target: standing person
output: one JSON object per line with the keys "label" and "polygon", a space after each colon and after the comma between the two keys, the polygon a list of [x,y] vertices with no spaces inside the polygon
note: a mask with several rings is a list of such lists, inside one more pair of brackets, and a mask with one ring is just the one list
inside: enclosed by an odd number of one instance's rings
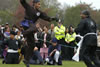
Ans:
{"label": "standing person", "polygon": [[[58,44],[64,45],[65,41],[64,39],[65,37],[65,26],[63,26],[63,23],[61,19],[59,19],[58,22],[58,26],[55,26],[54,30],[55,36],[55,37],[57,40]],[[63,61],[64,59],[64,55],[65,57],[64,51],[65,53],[64,48],[66,47],[62,46],[61,47],[62,53],[61,53]]]}
{"label": "standing person", "polygon": [[48,17],[45,13],[39,10],[39,9],[41,5],[40,4],[40,0],[33,0],[33,6],[31,6],[25,1],[27,0],[20,0],[20,2],[24,8],[25,10],[25,17],[23,21],[21,23],[22,27],[23,25],[24,30],[25,30],[23,34],[27,41],[28,47],[26,50],[26,53],[24,63],[25,63],[27,67],[29,67],[29,63],[28,63],[30,58],[31,58],[33,51],[33,47],[34,49],[38,47],[35,47],[34,42],[34,34],[37,30],[36,26],[35,25],[36,21],[40,18],[45,20],[48,21],[56,20],[56,18],[52,18]]}
{"label": "standing person", "polygon": [[44,26],[44,34],[43,32],[41,39],[42,37],[42,41],[43,40],[41,44],[43,45],[41,49],[40,47],[40,52],[43,59],[45,60],[48,56],[48,46],[51,44],[49,43],[51,39],[51,35],[48,33],[48,29],[47,26]]}
{"label": "standing person", "polygon": [[67,49],[67,57],[65,56],[67,58],[69,59],[67,60],[72,60],[72,58],[74,54],[74,48],[70,48],[73,47],[77,46],[76,45],[75,42],[76,34],[73,29],[73,26],[71,25],[70,24],[69,29],[68,31],[70,32],[66,33],[66,35],[65,39],[66,45],[71,46],[65,49]]}
{"label": "standing person", "polygon": [[50,35],[51,33],[51,39],[55,37],[54,32],[54,26],[55,28],[54,24],[51,24],[51,26],[48,32]]}
{"label": "standing person", "polygon": [[97,46],[97,38],[96,31],[97,29],[95,21],[90,17],[90,15],[89,11],[85,10],[83,11],[82,11],[80,16],[81,16],[82,19],[81,19],[80,23],[76,29],[76,32],[80,34],[82,37],[83,35],[83,40],[80,52],[80,58],[81,56],[83,60],[87,67],[100,67],[100,63],[96,57],[96,54],[95,54]]}
{"label": "standing person", "polygon": [[63,23],[61,19],[59,19],[58,22],[58,26],[55,26],[54,30],[55,36],[55,37],[58,41],[59,44],[63,44],[65,36],[65,26],[63,26]]}
{"label": "standing person", "polygon": [[100,47],[100,32],[99,30],[97,38],[98,40],[98,47]]}

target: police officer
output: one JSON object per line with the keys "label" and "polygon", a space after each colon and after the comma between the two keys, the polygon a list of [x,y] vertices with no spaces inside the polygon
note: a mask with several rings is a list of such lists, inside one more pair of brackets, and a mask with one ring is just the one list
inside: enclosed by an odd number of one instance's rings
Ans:
{"label": "police officer", "polygon": [[97,29],[95,21],[90,17],[90,15],[89,11],[85,10],[83,11],[82,11],[80,16],[81,16],[82,19],[81,19],[80,23],[76,29],[76,32],[80,34],[80,35],[84,37],[83,40],[80,52],[80,58],[81,56],[84,62],[87,66],[88,67],[100,67],[100,63],[96,57],[95,50],[96,52],[97,44],[97,38],[96,31]]}
{"label": "police officer", "polygon": [[70,24],[69,29],[68,31],[66,27],[66,34],[65,39],[66,45],[71,46],[69,47],[64,48],[66,49],[65,52],[65,58],[68,60],[72,60],[72,56],[74,55],[74,48],[70,48],[73,47],[77,46],[75,44],[75,40],[76,34],[73,29],[73,25],[72,27]]}
{"label": "police officer", "polygon": [[25,10],[25,15],[24,19],[21,23],[22,27],[23,25],[24,30],[25,30],[23,34],[26,39],[28,46],[27,50],[26,48],[25,62],[26,66],[29,67],[29,63],[28,63],[30,58],[31,58],[33,52],[33,48],[36,49],[38,48],[36,46],[35,48],[34,41],[34,34],[37,30],[36,25],[35,27],[35,22],[40,18],[45,20],[48,21],[57,20],[55,18],[51,18],[47,16],[44,12],[40,11],[39,9],[41,5],[40,4],[40,0],[33,0],[33,6],[31,6],[25,1],[27,0],[20,0],[20,2],[24,8]]}
{"label": "police officer", "polygon": [[[63,26],[63,21],[61,19],[57,19],[59,20],[56,22],[58,22],[58,26],[55,26],[54,31],[55,37],[57,40],[58,44],[60,44],[64,45],[64,43],[65,39],[64,41],[65,35],[65,26]],[[61,52],[62,58],[63,60],[65,56],[65,52],[64,48],[66,47],[62,46],[61,45],[62,54]]]}
{"label": "police officer", "polygon": [[65,25],[64,27],[62,23],[64,22],[60,19],[58,19],[57,23],[58,21],[58,26],[55,26],[54,31],[55,37],[58,41],[59,44],[63,44],[63,43],[65,36]]}

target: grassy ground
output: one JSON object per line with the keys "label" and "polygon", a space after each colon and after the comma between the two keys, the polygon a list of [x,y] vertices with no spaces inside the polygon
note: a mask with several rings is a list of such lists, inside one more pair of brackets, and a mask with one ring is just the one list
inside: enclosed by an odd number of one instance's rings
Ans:
{"label": "grassy ground", "polygon": [[[32,65],[29,67],[45,67],[43,66],[48,67],[86,67],[83,62],[79,62],[79,63],[72,61],[63,61],[63,65],[61,66],[56,66],[58,65],[53,66],[43,65]],[[2,60],[0,58],[0,67],[25,67],[25,66],[22,62],[19,64],[2,64]]]}

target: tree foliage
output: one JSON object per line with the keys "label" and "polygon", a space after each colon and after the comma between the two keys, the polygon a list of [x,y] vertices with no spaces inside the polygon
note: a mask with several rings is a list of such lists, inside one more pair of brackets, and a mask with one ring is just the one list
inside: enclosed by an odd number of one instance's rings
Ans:
{"label": "tree foliage", "polygon": [[[95,20],[97,24],[99,29],[100,29],[100,18],[99,20],[100,14],[100,10],[94,10],[94,8],[90,6],[93,4],[88,4],[80,2],[81,3],[77,4],[74,6],[65,5],[65,7],[61,7],[61,4],[56,0],[41,0],[41,10],[48,14],[48,16],[53,17],[57,16],[58,14],[59,18],[60,18],[64,20],[64,24],[65,26],[74,25],[72,26],[76,27],[80,21],[81,17],[80,19],[80,12],[83,10],[89,10],[91,14],[91,17]],[[12,24],[19,23],[23,20],[24,16],[24,9],[21,5],[19,1],[20,0],[0,0],[0,24],[3,24],[7,22],[12,23]],[[41,20],[37,21],[41,23],[41,22],[44,23],[40,25],[42,25],[48,22]],[[26,0],[26,1],[32,5],[32,0]],[[55,24],[57,23],[55,22],[51,22]]]}
{"label": "tree foliage", "polygon": [[90,12],[91,16],[96,22],[98,26],[99,30],[100,29],[99,24],[100,26],[100,18],[99,20],[100,15],[100,11],[99,10],[95,10],[90,6],[93,4],[80,3],[75,6],[70,7],[72,6],[70,6],[66,8],[64,16],[64,24],[68,26],[71,25],[73,25],[75,28],[79,23],[81,18],[80,15],[81,11],[86,10],[88,10]]}

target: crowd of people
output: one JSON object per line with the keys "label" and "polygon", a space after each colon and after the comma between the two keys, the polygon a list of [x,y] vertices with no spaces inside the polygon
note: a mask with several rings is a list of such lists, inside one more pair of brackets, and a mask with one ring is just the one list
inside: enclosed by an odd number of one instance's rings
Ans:
{"label": "crowd of people", "polygon": [[[79,48],[78,42],[80,42],[80,45],[81,47],[79,51],[80,56],[80,60],[83,60],[87,67],[100,67],[100,63],[96,57],[95,50],[96,52],[97,46],[100,47],[100,31],[97,35],[97,28],[95,21],[91,18],[89,11],[85,10],[81,12],[81,20],[79,24],[76,29],[71,25],[69,26],[64,26],[62,20],[56,17],[50,17],[45,14],[47,13],[45,13],[40,10],[39,11],[40,5],[40,0],[33,0],[33,6],[31,6],[25,1],[27,0],[20,0],[20,4],[21,3],[25,10],[25,16],[23,21],[22,21],[20,26],[18,27],[15,25],[14,24],[11,28],[8,23],[0,25],[0,56],[4,58],[5,59],[1,62],[4,64],[4,63],[9,64],[19,64],[22,59],[24,58],[24,60],[23,61],[26,66],[26,67],[30,67],[29,63],[30,64],[39,64],[43,65],[44,64],[53,65],[57,64],[58,65],[62,65],[62,60],[71,60],[75,53],[77,53],[77,48]],[[40,24],[35,22],[40,18],[50,22],[55,21],[57,22],[57,26],[56,26],[53,24],[51,24],[50,28],[47,26],[43,26],[45,27],[41,28]],[[82,38],[76,37],[77,34],[79,34]],[[98,34],[98,44],[97,41],[97,36]]]}
{"label": "crowd of people", "polygon": [[[41,62],[47,58],[49,54],[48,55],[49,46],[51,45],[53,37],[54,38],[55,38],[58,40],[56,41],[61,43],[58,43],[61,44],[62,50],[61,55],[63,56],[63,60],[71,60],[71,58],[74,54],[74,46],[76,46],[75,37],[76,33],[74,31],[72,26],[69,27],[69,28],[62,25],[62,23],[60,22],[58,22],[58,26],[56,26],[53,24],[52,23],[49,29],[47,26],[42,27],[44,28],[42,29],[38,23],[36,25],[38,29],[39,30],[35,33],[33,38],[35,39],[35,44],[36,48],[33,49],[33,54],[34,52],[37,58],[38,55],[38,60]],[[7,59],[8,56],[10,60],[13,57],[9,56],[8,55],[9,51],[12,51],[9,49],[13,48],[17,50],[21,50],[21,52],[19,51],[21,53],[17,54],[20,56],[17,57],[15,58],[15,55],[14,58],[16,59],[17,58],[16,62],[17,60],[17,64],[20,58],[21,59],[21,57],[19,57],[22,56],[18,54],[20,54],[24,55],[25,53],[23,52],[25,52],[24,48],[27,47],[27,41],[26,43],[24,36],[23,38],[23,33],[24,31],[22,26],[19,27],[19,28],[15,25],[14,25],[11,27],[10,28],[8,23],[4,24],[6,25],[1,25],[0,28],[0,49],[1,47],[0,52],[0,56],[3,57],[4,57],[3,64]],[[60,36],[60,32],[58,29],[57,31],[57,27],[61,27],[59,26],[63,26],[64,30],[63,32],[62,30],[61,33],[65,33],[64,34],[62,38],[62,34],[61,35],[61,37]],[[14,39],[19,42],[18,43],[17,45],[19,45],[15,47],[14,45],[16,45],[16,42],[15,44],[11,42],[12,43],[9,43],[6,41],[10,40],[9,42],[12,40]],[[57,37],[55,33],[59,33],[59,37],[58,37]],[[62,42],[60,42],[58,38],[60,37],[61,39],[60,39]],[[34,55],[32,58],[36,59]],[[10,45],[13,44],[12,46]],[[17,52],[16,50],[15,53]],[[70,30],[70,34],[69,32]],[[33,64],[35,64],[34,62]],[[9,64],[9,61],[8,62]]]}
{"label": "crowd of people", "polygon": [[[55,48],[58,49],[58,52],[55,52],[59,54],[55,57],[57,58],[58,55],[59,57],[58,59],[60,59],[59,62],[59,66],[60,65],[62,64],[62,60],[72,60],[72,56],[73,57],[75,53],[77,48],[77,44],[79,40],[79,38],[76,38],[76,34],[72,25],[71,24],[68,28],[68,26],[64,26],[62,22],[62,20],[61,22],[59,19],[58,24],[56,27],[54,24],[51,24],[50,29],[48,26],[44,26],[43,28],[43,30],[40,26],[38,22],[36,25],[38,29],[37,33],[36,31],[33,38],[35,39],[35,48],[33,50],[33,54],[30,60],[30,64],[42,64],[47,61],[49,63],[47,64],[54,64],[50,59],[50,63],[48,61],[49,61],[48,58],[52,59],[49,57],[53,55],[53,54],[56,50],[53,47],[54,43],[56,43],[60,45]],[[0,25],[0,56],[4,58],[5,59],[1,62],[3,63],[12,64],[16,64],[20,63],[20,62],[23,58],[25,55],[25,48],[29,47],[28,46],[26,41],[23,35],[24,31],[23,27],[21,25],[19,28],[15,25],[14,24],[11,28],[7,22],[5,25]],[[100,32],[98,32],[98,48],[100,44],[99,45],[100,41],[99,43],[100,37]],[[10,48],[12,48],[16,51],[11,51],[13,50]],[[58,60],[56,60],[57,61],[58,63]],[[57,36],[58,35],[60,36]]]}

